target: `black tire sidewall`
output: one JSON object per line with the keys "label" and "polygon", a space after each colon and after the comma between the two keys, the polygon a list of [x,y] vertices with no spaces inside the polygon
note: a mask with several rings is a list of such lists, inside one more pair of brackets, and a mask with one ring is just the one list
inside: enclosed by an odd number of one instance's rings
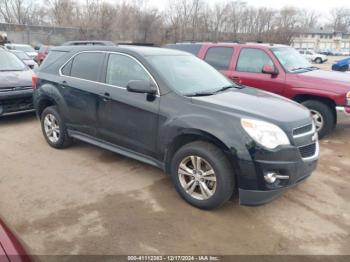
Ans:
{"label": "black tire sidewall", "polygon": [[317,64],[321,64],[322,63],[322,59],[320,58],[316,58],[315,61]]}
{"label": "black tire sidewall", "polygon": [[[174,156],[172,160],[171,171],[171,177],[174,185],[177,191],[184,199],[184,200],[192,205],[201,209],[208,209],[206,210],[214,209],[219,207],[223,204],[231,197],[234,192],[234,177],[233,170],[227,159],[223,153],[218,153],[219,149],[214,147],[208,143],[191,143],[191,146],[186,146],[179,150]],[[216,190],[213,196],[207,200],[199,200],[195,199],[188,195],[182,187],[178,177],[178,167],[182,160],[187,157],[193,155],[198,156],[204,159],[211,165],[215,172],[217,181]]]}
{"label": "black tire sidewall", "polygon": [[[64,125],[64,123],[57,110],[57,107],[53,106],[46,108],[41,115],[41,126],[43,134],[45,138],[45,139],[49,145],[55,148],[63,148],[65,145],[65,137],[66,131]],[[51,142],[47,136],[45,130],[44,125],[44,121],[45,117],[49,114],[53,114],[56,119],[59,127],[60,133],[60,135],[59,140],[55,143]]]}

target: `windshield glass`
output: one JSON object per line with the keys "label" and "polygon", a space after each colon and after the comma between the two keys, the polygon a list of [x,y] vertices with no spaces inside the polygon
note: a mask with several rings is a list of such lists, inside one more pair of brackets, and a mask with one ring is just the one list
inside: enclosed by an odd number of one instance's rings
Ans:
{"label": "windshield glass", "polygon": [[0,71],[23,71],[27,69],[27,66],[13,54],[5,51],[0,51]]}
{"label": "windshield glass", "polygon": [[28,45],[15,45],[14,44],[13,49],[22,51],[27,52],[35,52],[34,48]]}
{"label": "windshield glass", "polygon": [[284,68],[286,71],[296,73],[308,70],[312,67],[311,63],[306,60],[300,53],[293,48],[284,47],[282,48],[276,48],[272,49],[273,52],[281,64]]}
{"label": "windshield glass", "polygon": [[215,92],[226,87],[233,86],[233,83],[212,67],[203,61],[191,55],[180,55],[174,56],[168,55],[166,56],[150,56],[146,58],[156,69],[173,90],[183,95],[189,95],[206,92]]}
{"label": "windshield glass", "polygon": [[31,60],[31,58],[24,52],[17,52],[15,53],[14,53],[17,57],[23,60]]}

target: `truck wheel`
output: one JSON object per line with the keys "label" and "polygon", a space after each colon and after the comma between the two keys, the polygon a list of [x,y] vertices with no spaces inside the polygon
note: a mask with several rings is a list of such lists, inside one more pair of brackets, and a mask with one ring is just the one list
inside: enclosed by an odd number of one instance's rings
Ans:
{"label": "truck wheel", "polygon": [[235,185],[234,180],[234,176],[232,168],[227,158],[219,148],[207,142],[197,141],[188,144],[179,149],[175,154],[172,160],[171,169],[171,177],[176,189],[185,201],[198,208],[208,210],[218,208],[227,201],[228,201],[233,194]]}
{"label": "truck wheel", "polygon": [[326,104],[316,100],[309,100],[302,103],[305,106],[310,110],[316,126],[319,136],[320,139],[327,135],[334,129],[336,121],[335,122],[335,117],[334,112],[333,112],[331,107]]}
{"label": "truck wheel", "polygon": [[65,124],[59,114],[56,106],[51,106],[46,108],[43,112],[41,116],[41,123],[42,131],[47,142],[51,146],[58,149],[66,148],[71,144],[72,140],[68,135]]}
{"label": "truck wheel", "polygon": [[321,64],[323,62],[321,58],[316,58],[315,61],[316,64]]}

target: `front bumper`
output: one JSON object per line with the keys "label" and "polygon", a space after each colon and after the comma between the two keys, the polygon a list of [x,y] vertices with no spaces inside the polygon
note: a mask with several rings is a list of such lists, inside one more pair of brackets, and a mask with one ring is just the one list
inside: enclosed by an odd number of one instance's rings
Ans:
{"label": "front bumper", "polygon": [[27,88],[18,90],[1,91],[0,89],[0,116],[15,114],[20,113],[30,112],[34,111],[33,102],[33,89],[31,88]]}
{"label": "front bumper", "polygon": [[339,106],[337,107],[336,108],[336,109],[338,113],[338,114],[343,115],[350,116],[350,107],[345,107]]}
{"label": "front bumper", "polygon": [[[313,161],[308,161],[302,164],[298,163],[286,165],[275,163],[275,167],[282,168],[285,170],[290,170],[286,173],[293,175],[292,181],[289,182],[287,186],[281,187],[277,189],[267,190],[253,190],[239,189],[239,196],[241,205],[254,206],[262,205],[272,201],[277,198],[283,194],[288,190],[293,187],[301,183],[311,176],[311,173],[316,169],[317,165],[317,160],[311,160]],[[271,164],[270,166],[267,168],[271,168]]]}
{"label": "front bumper", "polygon": [[[313,128],[312,132],[308,131],[300,135],[296,135],[291,139],[292,145],[278,147],[274,150],[268,150],[253,143],[248,147],[249,157],[240,158],[237,163],[238,167],[237,173],[238,175],[239,198],[240,204],[252,206],[261,205],[269,202],[281,195],[290,188],[300,183],[308,178],[316,168],[319,157],[320,149],[316,134]],[[275,176],[275,180],[270,180],[271,175]]]}

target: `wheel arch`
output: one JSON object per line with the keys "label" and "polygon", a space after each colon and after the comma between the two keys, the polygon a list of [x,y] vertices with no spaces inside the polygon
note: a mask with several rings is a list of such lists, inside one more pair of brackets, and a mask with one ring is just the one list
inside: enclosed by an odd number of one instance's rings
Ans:
{"label": "wheel arch", "polygon": [[332,110],[334,116],[335,122],[336,124],[337,120],[337,116],[336,107],[337,106],[336,102],[332,99],[327,97],[314,95],[306,94],[299,94],[295,96],[291,99],[299,103],[302,103],[309,100],[315,100],[325,104],[329,106]]}
{"label": "wheel arch", "polygon": [[196,141],[203,141],[211,143],[221,149],[228,158],[228,159],[234,169],[233,161],[232,155],[233,157],[232,151],[225,143],[215,136],[205,131],[192,129],[183,132],[174,138],[171,143],[167,147],[164,159],[166,173],[170,173],[171,161],[175,153],[183,146],[191,142]]}
{"label": "wheel arch", "polygon": [[46,96],[44,97],[38,101],[37,108],[37,114],[40,119],[41,117],[41,116],[44,110],[48,107],[57,105],[57,104],[54,99]]}

